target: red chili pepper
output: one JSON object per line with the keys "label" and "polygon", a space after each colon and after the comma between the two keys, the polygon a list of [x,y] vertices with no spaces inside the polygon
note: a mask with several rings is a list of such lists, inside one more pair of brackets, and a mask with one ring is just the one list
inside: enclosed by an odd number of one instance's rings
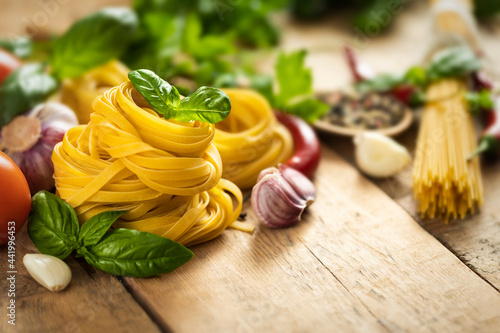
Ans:
{"label": "red chili pepper", "polygon": [[349,45],[344,45],[344,54],[354,79],[357,82],[366,80],[374,78],[375,74],[371,68],[368,64],[360,60],[356,55],[353,49]]}
{"label": "red chili pepper", "polygon": [[305,121],[298,117],[293,115],[289,115],[282,112],[276,111],[275,114],[277,118],[291,133],[293,138],[295,150],[293,155],[285,164],[301,172],[308,177],[311,178],[314,174],[319,164],[321,153],[321,149],[319,140],[315,132]]}
{"label": "red chili pepper", "polygon": [[482,135],[479,141],[477,149],[468,157],[468,161],[478,154],[485,152],[493,155],[497,155],[500,151],[500,97],[495,98],[495,107],[492,111],[485,112],[486,118],[487,126]]}

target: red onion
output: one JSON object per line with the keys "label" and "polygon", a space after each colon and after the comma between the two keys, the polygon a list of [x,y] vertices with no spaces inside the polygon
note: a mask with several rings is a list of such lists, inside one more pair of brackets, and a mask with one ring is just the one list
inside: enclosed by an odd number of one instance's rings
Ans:
{"label": "red onion", "polygon": [[79,124],[76,116],[73,111],[64,105],[52,102],[49,102],[44,104],[40,104],[24,114],[16,117],[1,129],[0,134],[0,147],[19,167],[27,179],[30,190],[32,195],[41,190],[52,190],[54,187],[54,181],[53,177],[54,167],[51,158],[52,152],[55,145],[62,140],[67,130]]}

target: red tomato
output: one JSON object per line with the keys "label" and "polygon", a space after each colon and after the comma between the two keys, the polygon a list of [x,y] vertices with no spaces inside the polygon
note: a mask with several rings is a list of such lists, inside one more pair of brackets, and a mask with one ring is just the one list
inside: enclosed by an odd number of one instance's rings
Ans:
{"label": "red tomato", "polygon": [[0,84],[2,84],[6,77],[14,70],[22,65],[22,64],[21,60],[9,52],[2,49],[0,49]]}
{"label": "red tomato", "polygon": [[28,184],[23,174],[16,164],[6,155],[0,151],[0,245],[7,243],[13,231],[18,232],[25,223],[29,214],[31,206],[31,197]]}

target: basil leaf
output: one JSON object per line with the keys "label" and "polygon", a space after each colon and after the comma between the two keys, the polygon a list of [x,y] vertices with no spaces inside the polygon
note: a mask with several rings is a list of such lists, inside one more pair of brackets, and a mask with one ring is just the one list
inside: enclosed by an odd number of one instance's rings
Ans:
{"label": "basil leaf", "polygon": [[479,114],[480,110],[489,110],[493,109],[494,105],[493,99],[491,98],[491,94],[488,90],[484,89],[479,92],[466,92],[465,98],[468,103],[470,107],[470,112],[473,114]]}
{"label": "basil leaf", "polygon": [[365,93],[374,91],[381,92],[389,91],[398,85],[404,82],[404,78],[399,75],[389,74],[381,74],[372,79],[362,81],[355,84],[356,89],[361,93]]}
{"label": "basil leaf", "polygon": [[183,99],[182,99],[173,116],[174,119],[181,121],[186,121],[197,120],[214,124],[225,119],[229,115],[231,108],[231,103],[229,98],[223,91],[210,87],[199,87],[194,93]]}
{"label": "basil leaf", "polygon": [[83,224],[80,231],[78,235],[78,239],[83,242],[83,246],[87,246],[94,245],[101,239],[111,226],[118,218],[127,211],[106,211],[96,215],[92,217]]}
{"label": "basil leaf", "polygon": [[131,9],[124,7],[109,7],[101,10],[78,21],[63,35],[56,41],[50,61],[55,75],[60,78],[70,78],[78,76],[121,55],[132,39],[138,24],[137,16]]}
{"label": "basil leaf", "polygon": [[83,255],[89,264],[105,272],[116,275],[138,277],[147,277],[172,271],[179,267],[188,261],[193,257],[193,253],[188,249],[178,243],[154,234],[139,231],[130,229],[116,229],[107,232],[101,240],[95,245],[88,248],[83,247],[77,252]]}
{"label": "basil leaf", "polygon": [[163,115],[165,119],[171,118],[174,112],[175,107],[179,106],[180,96],[177,89],[151,71],[149,70],[141,69],[129,72],[128,76],[134,86],[152,107],[159,113]]}
{"label": "basil leaf", "polygon": [[421,67],[415,66],[414,66],[407,71],[404,77],[405,82],[417,87],[425,88],[425,87],[427,83],[427,74],[425,69]]}
{"label": "basil leaf", "polygon": [[5,80],[0,87],[0,128],[5,125],[16,116],[26,111],[32,107],[42,102],[52,93],[58,88],[58,82],[52,77],[44,72],[45,68],[42,64],[27,64],[13,71]]}
{"label": "basil leaf", "polygon": [[439,52],[433,57],[432,61],[427,70],[427,75],[430,80],[436,80],[448,77],[456,77],[465,76],[465,75],[478,70],[482,67],[482,62],[468,47],[454,47]]}
{"label": "basil leaf", "polygon": [[12,37],[12,38],[0,40],[0,48],[6,49],[20,58],[26,58],[31,55],[33,46],[31,40],[25,37]]}
{"label": "basil leaf", "polygon": [[74,209],[57,196],[47,191],[41,191],[33,196],[31,209],[28,220],[28,233],[35,246],[41,253],[51,255],[61,259],[66,258],[73,250],[78,249],[81,245],[78,241],[77,237],[79,230],[79,223]]}

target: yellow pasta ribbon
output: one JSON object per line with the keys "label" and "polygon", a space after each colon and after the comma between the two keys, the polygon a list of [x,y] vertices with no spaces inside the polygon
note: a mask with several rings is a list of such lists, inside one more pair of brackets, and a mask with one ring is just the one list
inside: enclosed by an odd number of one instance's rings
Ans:
{"label": "yellow pasta ribbon", "polygon": [[78,118],[80,124],[85,124],[89,122],[92,111],[92,103],[95,98],[103,94],[111,88],[119,85],[128,79],[128,75],[129,69],[124,65],[118,61],[114,60],[102,66],[98,67],[79,77],[70,79],[63,80],[60,98],[62,103],[66,104],[74,111]]}
{"label": "yellow pasta ribbon", "polygon": [[[124,227],[154,233],[186,245],[194,245],[212,239],[234,223],[241,212],[242,194],[236,185],[222,178],[222,161],[213,141],[215,133],[214,125],[200,122],[181,122],[160,117],[128,81],[112,89],[93,101],[93,113],[88,124],[73,128],[66,133],[64,140],[55,147],[52,158],[55,169],[54,177],[58,195],[74,208],[81,223],[101,211],[114,210],[128,210],[113,227]],[[253,230],[246,223],[237,222],[233,227],[244,230]]]}
{"label": "yellow pasta ribbon", "polygon": [[223,177],[230,180],[243,189],[249,189],[255,184],[261,170],[276,165],[289,159],[293,153],[293,141],[290,133],[276,118],[271,107],[265,98],[257,92],[246,89],[224,89],[225,93],[230,97],[232,106],[230,115],[224,120],[216,124],[215,144],[221,156],[223,165]]}

